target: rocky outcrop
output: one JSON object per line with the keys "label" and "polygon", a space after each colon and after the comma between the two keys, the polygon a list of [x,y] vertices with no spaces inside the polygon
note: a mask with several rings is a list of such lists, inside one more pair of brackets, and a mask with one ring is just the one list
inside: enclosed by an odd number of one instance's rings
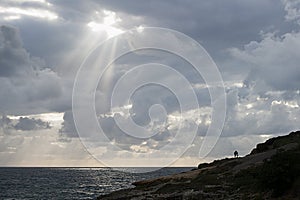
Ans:
{"label": "rocky outcrop", "polygon": [[270,139],[263,143],[256,146],[248,156],[237,158],[227,158],[209,163],[200,163],[197,169],[187,172],[158,178],[149,180],[145,180],[133,183],[134,188],[117,191],[107,195],[101,196],[97,199],[105,199],[109,200],[116,199],[137,199],[135,200],[149,199],[242,199],[299,199],[300,195],[300,131],[284,136]]}
{"label": "rocky outcrop", "polygon": [[273,149],[288,148],[290,147],[288,146],[293,146],[297,145],[299,140],[300,140],[300,131],[295,131],[297,132],[292,132],[288,135],[276,137],[270,139],[263,143],[257,144],[256,148],[251,151],[250,155],[251,155],[268,151]]}

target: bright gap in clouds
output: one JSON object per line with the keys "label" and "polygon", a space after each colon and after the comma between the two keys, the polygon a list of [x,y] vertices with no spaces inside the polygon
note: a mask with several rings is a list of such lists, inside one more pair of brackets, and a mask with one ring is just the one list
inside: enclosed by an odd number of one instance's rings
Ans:
{"label": "bright gap in clouds", "polygon": [[[120,28],[116,28],[117,23],[122,21],[121,18],[118,17],[115,12],[107,10],[103,10],[104,17],[103,18],[101,23],[96,20],[90,21],[87,25],[91,30],[95,32],[99,32],[103,31],[107,34],[108,38],[113,37],[122,33],[124,32]],[[98,12],[96,12],[96,16],[98,16],[101,14]]]}
{"label": "bright gap in clouds", "polygon": [[11,16],[6,16],[2,18],[6,21],[17,20],[21,18],[21,16],[19,15],[9,15]]}
{"label": "bright gap in clouds", "polygon": [[40,3],[50,5],[52,5],[45,0],[3,0],[6,2],[12,2],[21,3],[25,3],[29,2],[29,3],[33,2],[36,3]]}
{"label": "bright gap in clouds", "polygon": [[60,127],[62,122],[63,122],[63,117],[64,113],[41,113],[43,114],[26,115],[17,115],[19,116],[8,115],[7,117],[11,119],[18,119],[22,117],[32,118],[36,119],[40,119],[40,120],[48,122],[52,125],[59,128]]}
{"label": "bright gap in clouds", "polygon": [[[5,0],[3,1],[7,3],[12,6],[0,6],[0,14],[4,14],[3,19],[7,21],[21,19],[22,16],[26,16],[43,19],[50,20],[54,20],[58,19],[58,15],[55,13],[47,9],[50,5],[51,7],[53,5],[45,0]],[[37,8],[29,7],[23,8],[22,5],[24,3],[32,3],[39,4],[46,8]]]}
{"label": "bright gap in clouds", "polygon": [[33,17],[45,19],[50,20],[54,20],[58,18],[58,16],[54,13],[50,11],[42,9],[32,9],[34,8],[24,9],[16,7],[0,7],[0,13],[6,14],[10,14],[13,16],[19,16],[23,15]]}

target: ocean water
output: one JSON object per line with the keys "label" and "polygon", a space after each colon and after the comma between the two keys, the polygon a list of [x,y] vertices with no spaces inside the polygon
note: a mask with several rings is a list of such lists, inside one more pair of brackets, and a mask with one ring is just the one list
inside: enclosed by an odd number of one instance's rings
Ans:
{"label": "ocean water", "polygon": [[[108,193],[120,189],[132,187],[131,183],[135,181],[157,177],[191,170],[193,168],[164,168],[153,172],[145,173],[127,173],[107,168],[8,168],[4,167],[0,169],[0,199],[60,199],[94,199],[100,195]],[[135,171],[135,168],[126,168],[130,171]]]}

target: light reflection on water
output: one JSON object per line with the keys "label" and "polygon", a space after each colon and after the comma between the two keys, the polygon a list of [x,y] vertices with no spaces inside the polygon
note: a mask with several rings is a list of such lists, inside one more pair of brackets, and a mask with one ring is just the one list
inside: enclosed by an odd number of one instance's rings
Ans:
{"label": "light reflection on water", "polygon": [[[132,187],[131,183],[135,181],[157,177],[190,170],[192,168],[165,168],[151,173],[139,174],[126,173],[108,168],[0,168],[0,199],[94,199],[99,195],[108,193],[117,190]],[[130,168],[125,171],[135,171],[140,169]]]}

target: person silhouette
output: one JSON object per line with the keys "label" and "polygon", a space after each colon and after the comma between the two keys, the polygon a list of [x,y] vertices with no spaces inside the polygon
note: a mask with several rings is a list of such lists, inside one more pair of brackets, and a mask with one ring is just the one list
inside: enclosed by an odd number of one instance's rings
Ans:
{"label": "person silhouette", "polygon": [[238,156],[238,151],[234,151],[234,156],[236,159],[239,155]]}

